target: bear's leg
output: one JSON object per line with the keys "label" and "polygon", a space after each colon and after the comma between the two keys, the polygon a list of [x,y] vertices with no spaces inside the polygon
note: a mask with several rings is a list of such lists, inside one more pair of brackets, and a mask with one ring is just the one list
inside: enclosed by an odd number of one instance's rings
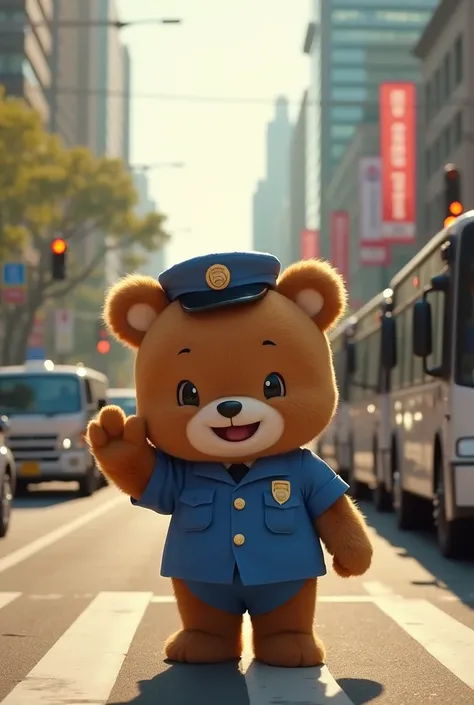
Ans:
{"label": "bear's leg", "polygon": [[175,579],[172,581],[183,628],[168,638],[165,644],[165,655],[170,660],[185,663],[203,664],[208,663],[216,663],[240,659],[242,648],[242,615],[224,612],[207,604],[194,595],[182,581]]}
{"label": "bear's leg", "polygon": [[313,579],[307,581],[298,593],[289,600],[269,613],[252,617],[254,651],[255,659],[271,666],[288,667],[311,667],[321,665],[325,662],[325,651],[323,643],[316,637],[313,631],[313,625],[315,613],[317,580]]}

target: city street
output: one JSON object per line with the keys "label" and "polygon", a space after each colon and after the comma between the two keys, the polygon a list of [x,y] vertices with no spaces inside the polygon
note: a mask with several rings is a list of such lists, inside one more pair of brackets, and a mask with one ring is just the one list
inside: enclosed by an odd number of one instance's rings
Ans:
{"label": "city street", "polygon": [[77,499],[74,491],[39,489],[17,500],[10,535],[0,543],[0,703],[4,705],[133,704],[187,705],[195,702],[205,705],[291,705],[361,705],[366,702],[381,705],[461,705],[473,702],[474,676],[474,564],[453,564],[439,556],[433,537],[398,534],[392,516],[377,515],[365,504],[375,544],[375,561],[370,573],[361,579],[343,580],[331,573],[321,581],[317,625],[329,651],[327,669],[287,670],[253,665],[249,645],[239,668],[231,664],[201,667],[164,664],[161,653],[163,639],[179,625],[169,581],[158,576],[160,556],[168,520],[145,510],[135,509],[111,487],[87,499]]}

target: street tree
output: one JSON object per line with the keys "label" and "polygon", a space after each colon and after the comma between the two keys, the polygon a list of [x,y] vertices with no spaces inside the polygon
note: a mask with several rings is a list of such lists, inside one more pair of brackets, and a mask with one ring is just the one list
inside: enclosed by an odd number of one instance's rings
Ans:
{"label": "street tree", "polygon": [[[75,288],[96,277],[109,253],[116,251],[125,257],[138,250],[145,253],[160,249],[169,237],[164,228],[165,216],[153,211],[140,218],[136,211],[138,197],[131,175],[122,160],[95,156],[85,147],[65,148],[58,137],[46,132],[37,113],[27,107],[21,100],[7,98],[0,93],[0,239],[0,261],[27,261],[27,287],[25,305],[2,305],[3,333],[3,349],[0,353],[4,365],[23,361],[29,335],[37,311],[47,303],[55,299],[64,300]],[[60,235],[68,244],[66,281],[57,282],[51,279],[50,241]]]}

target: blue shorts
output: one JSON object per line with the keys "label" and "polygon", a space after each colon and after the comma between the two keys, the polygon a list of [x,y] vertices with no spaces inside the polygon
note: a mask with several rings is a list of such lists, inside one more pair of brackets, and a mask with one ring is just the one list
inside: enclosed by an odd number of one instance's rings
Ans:
{"label": "blue shorts", "polygon": [[250,615],[259,615],[268,613],[279,607],[296,595],[301,589],[306,581],[299,580],[263,585],[244,586],[237,570],[234,575],[233,584],[218,584],[193,581],[183,581],[190,591],[202,601],[211,606],[226,612],[236,614],[243,614],[248,611]]}

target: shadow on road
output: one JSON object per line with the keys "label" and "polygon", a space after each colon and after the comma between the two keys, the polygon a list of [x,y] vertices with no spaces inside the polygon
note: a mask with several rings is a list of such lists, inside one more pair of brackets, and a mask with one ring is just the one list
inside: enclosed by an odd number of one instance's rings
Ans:
{"label": "shadow on road", "polygon": [[342,678],[337,680],[338,685],[347,695],[354,705],[364,705],[370,702],[380,695],[381,695],[384,689],[382,684],[378,682],[366,679],[348,678]]}
{"label": "shadow on road", "polygon": [[[144,705],[189,705],[194,702],[202,703],[206,705],[248,705],[249,697],[244,677],[237,663],[215,665],[193,665],[173,664],[165,671],[148,680],[138,682],[140,693],[131,700],[110,702],[110,705]],[[355,705],[365,705],[383,692],[383,685],[372,680],[347,678],[338,680],[338,684]],[[325,697],[324,702],[338,704],[342,702],[341,695]],[[290,705],[286,700],[275,699],[275,703]],[[295,699],[299,694],[295,693]]]}
{"label": "shadow on road", "polygon": [[53,490],[46,485],[31,485],[27,491],[23,491],[13,499],[13,509],[40,509],[68,502],[79,499],[77,483],[73,482],[55,486]]}
{"label": "shadow on road", "polygon": [[360,506],[366,517],[369,524],[377,534],[397,548],[397,555],[401,558],[411,558],[415,560],[433,575],[433,580],[412,581],[412,585],[423,587],[430,586],[436,587],[444,593],[451,591],[464,603],[472,609],[474,601],[474,584],[473,580],[474,560],[450,560],[443,557],[439,552],[434,534],[429,531],[403,532],[397,528],[393,514],[387,514],[377,513],[372,505],[366,502],[361,502]]}
{"label": "shadow on road", "polygon": [[[190,705],[190,703],[202,703],[206,705],[246,705],[248,701],[247,690],[244,677],[240,671],[238,663],[228,663],[215,665],[193,665],[173,664],[152,679],[139,682],[140,694],[128,701],[126,705]],[[119,705],[118,701],[109,705]],[[125,701],[121,700],[120,705],[124,705]]]}

